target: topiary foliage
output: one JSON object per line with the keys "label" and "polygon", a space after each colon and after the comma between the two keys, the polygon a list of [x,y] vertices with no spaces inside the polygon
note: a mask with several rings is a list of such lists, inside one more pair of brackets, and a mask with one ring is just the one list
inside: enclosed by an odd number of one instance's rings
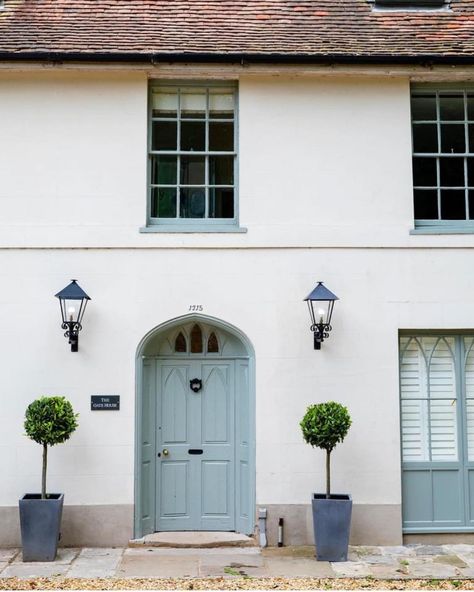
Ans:
{"label": "topiary foliage", "polygon": [[43,446],[42,499],[46,499],[47,447],[62,443],[68,439],[78,426],[77,417],[70,402],[61,396],[53,396],[51,397],[43,397],[32,402],[28,407],[25,414],[24,428],[28,437]]}
{"label": "topiary foliage", "polygon": [[352,422],[347,408],[340,404],[335,402],[329,402],[325,403],[315,404],[308,407],[305,415],[300,423],[304,440],[311,445],[326,450],[326,496],[330,497],[330,454],[337,444],[343,441],[347,434]]}

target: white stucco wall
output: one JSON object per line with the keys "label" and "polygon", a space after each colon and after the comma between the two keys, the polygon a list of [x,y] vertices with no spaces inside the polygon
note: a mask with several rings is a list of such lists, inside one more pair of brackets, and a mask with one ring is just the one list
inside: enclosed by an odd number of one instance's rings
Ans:
{"label": "white stucco wall", "polygon": [[[303,444],[298,425],[308,403],[333,399],[348,405],[354,422],[346,442],[334,452],[334,490],[350,491],[358,504],[400,504],[398,330],[402,328],[470,328],[474,317],[473,280],[469,274],[473,236],[410,236],[413,223],[408,79],[242,77],[239,88],[240,218],[247,234],[139,234],[145,222],[146,181],[147,83],[145,74],[43,73],[0,74],[0,211],[0,351],[2,362],[0,432],[0,506],[14,506],[23,492],[38,490],[41,449],[23,436],[22,419],[27,404],[41,394],[65,394],[80,414],[80,427],[68,444],[54,448],[50,455],[49,489],[65,491],[68,504],[133,504],[135,351],[142,337],[155,326],[187,312],[190,304],[202,304],[205,314],[232,323],[248,335],[256,350],[257,422],[257,502],[264,504],[307,504],[311,491],[323,488],[323,455]],[[58,304],[52,296],[74,276],[91,297],[77,354],[71,354],[60,328]],[[313,350],[306,307],[302,300],[320,279],[342,299],[335,306],[333,332],[319,353]],[[89,412],[90,394],[120,394],[122,411],[115,413]]]}

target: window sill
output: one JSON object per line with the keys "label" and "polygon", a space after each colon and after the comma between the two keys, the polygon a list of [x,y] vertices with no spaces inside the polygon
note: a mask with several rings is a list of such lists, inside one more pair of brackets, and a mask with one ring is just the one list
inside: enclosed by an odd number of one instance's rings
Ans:
{"label": "window sill", "polygon": [[425,226],[421,227],[416,227],[410,230],[410,235],[439,235],[452,234],[450,235],[459,234],[474,234],[474,226],[469,227],[441,226]]}
{"label": "window sill", "polygon": [[247,233],[247,228],[228,225],[216,226],[207,225],[185,226],[180,226],[168,225],[162,224],[164,225],[152,225],[140,228],[139,232],[144,234],[149,233],[174,233],[172,234],[195,233],[203,234],[212,233],[220,233],[227,234],[238,233],[240,234]]}

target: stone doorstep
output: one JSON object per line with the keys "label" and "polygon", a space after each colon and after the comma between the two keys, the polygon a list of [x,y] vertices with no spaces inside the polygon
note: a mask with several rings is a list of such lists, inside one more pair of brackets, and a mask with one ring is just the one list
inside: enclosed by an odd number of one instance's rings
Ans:
{"label": "stone doorstep", "polygon": [[186,532],[181,531],[179,532],[162,532],[150,534],[140,539],[136,539],[129,541],[128,547],[156,547],[185,548],[209,548],[232,547],[253,547],[257,546],[256,538],[232,532],[194,532],[190,531]]}

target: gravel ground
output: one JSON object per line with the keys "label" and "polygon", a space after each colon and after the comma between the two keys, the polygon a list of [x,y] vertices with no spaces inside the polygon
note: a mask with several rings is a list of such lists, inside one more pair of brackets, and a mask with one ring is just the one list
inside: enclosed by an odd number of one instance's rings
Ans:
{"label": "gravel ground", "polygon": [[223,578],[201,579],[131,579],[109,578],[85,579],[57,578],[36,578],[28,579],[6,578],[0,581],[0,590],[287,590],[416,590],[474,590],[474,580],[470,579],[462,580],[436,580],[430,579],[382,580],[365,578],[357,579],[340,578],[342,579],[286,578]]}

